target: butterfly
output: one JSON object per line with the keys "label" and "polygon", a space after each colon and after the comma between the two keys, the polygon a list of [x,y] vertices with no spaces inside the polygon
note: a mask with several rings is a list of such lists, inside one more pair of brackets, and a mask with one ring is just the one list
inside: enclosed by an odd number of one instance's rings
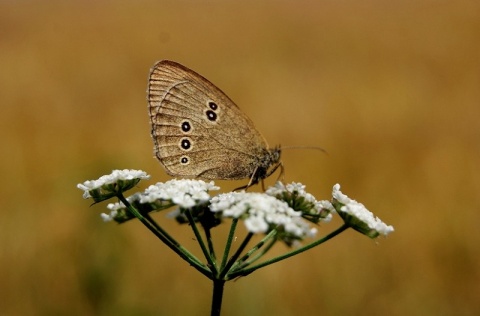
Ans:
{"label": "butterfly", "polygon": [[279,166],[283,170],[280,147],[270,148],[265,139],[255,127],[253,123],[226,94],[208,80],[192,70],[178,63],[165,59],[156,63],[150,71],[147,94],[152,136],[154,144],[154,153],[169,175],[205,179],[219,179],[228,180],[251,179],[245,187],[253,185],[271,175]]}

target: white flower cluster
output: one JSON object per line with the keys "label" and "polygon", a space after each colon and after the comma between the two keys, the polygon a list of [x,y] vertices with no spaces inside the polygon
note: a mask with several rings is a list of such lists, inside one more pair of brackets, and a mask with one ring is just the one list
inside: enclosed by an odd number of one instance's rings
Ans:
{"label": "white flower cluster", "polygon": [[299,183],[293,182],[286,185],[279,181],[275,183],[275,186],[271,187],[268,188],[265,193],[269,195],[275,196],[281,194],[286,191],[291,192],[296,192],[301,196],[302,196],[307,200],[312,201],[316,201],[314,197],[309,193],[306,192],[305,189],[306,186],[301,183]]}
{"label": "white flower cluster", "polygon": [[[201,180],[192,180],[186,179],[178,180],[174,179],[163,183],[159,183],[150,186],[142,193],[136,193],[131,196],[127,197],[127,201],[132,204],[137,201],[140,204],[154,204],[158,201],[171,201],[173,205],[177,205],[183,208],[189,208],[194,206],[199,203],[205,202],[210,199],[209,190],[218,190],[220,187],[215,186],[213,182],[207,183]],[[107,208],[110,210],[110,214],[102,213],[101,216],[104,221],[110,221],[116,218],[120,211],[125,210],[125,205],[121,202],[107,204]]]}
{"label": "white flower cluster", "polygon": [[215,190],[219,190],[219,187],[214,185],[214,181],[207,183],[201,180],[196,180],[184,179],[178,180],[174,179],[163,183],[159,183],[149,186],[140,197],[140,203],[152,203],[158,200],[170,200],[175,204],[183,208],[189,208],[194,206],[198,203],[207,201],[211,198],[207,191]]}
{"label": "white flower cluster", "polygon": [[[110,213],[101,213],[100,215],[104,222],[106,222],[114,220],[117,215],[118,215],[120,211],[126,208],[124,204],[121,202],[118,202],[114,203],[110,203],[106,206],[110,211]],[[140,199],[141,193],[136,193],[126,198],[129,203],[131,204]]]}
{"label": "white flower cluster", "polygon": [[351,199],[340,191],[340,185],[336,184],[333,188],[332,193],[333,199],[344,205],[337,209],[338,213],[342,212],[349,215],[353,217],[360,222],[365,224],[372,230],[377,232],[377,233],[385,235],[385,236],[394,231],[393,226],[387,225],[366,208],[364,205],[352,199]]}
{"label": "white flower cluster", "polygon": [[293,182],[286,185],[281,182],[277,182],[274,186],[267,189],[265,193],[272,196],[280,197],[286,192],[291,194],[295,193],[297,197],[303,197],[305,202],[309,203],[313,206],[313,210],[319,213],[323,210],[327,210],[328,214],[323,218],[321,218],[322,221],[329,222],[332,218],[332,214],[335,210],[331,203],[325,200],[319,201],[311,194],[305,191],[306,186],[300,183]]}
{"label": "white flower cluster", "polygon": [[77,188],[84,190],[83,198],[87,199],[93,196],[90,195],[90,191],[95,190],[100,190],[103,186],[113,184],[117,182],[122,180],[126,181],[131,180],[138,179],[138,181],[142,179],[148,179],[151,177],[145,171],[139,170],[127,169],[122,170],[113,170],[111,174],[102,176],[96,180],[87,180],[82,184],[78,184]]}
{"label": "white flower cluster", "polygon": [[244,222],[247,230],[253,233],[265,233],[273,226],[282,226],[286,232],[300,238],[315,235],[316,229],[312,228],[305,222],[301,219],[301,213],[295,211],[286,203],[266,194],[257,193],[235,192],[231,192],[213,197],[211,201],[210,209],[214,212],[222,212],[223,217],[245,218]]}

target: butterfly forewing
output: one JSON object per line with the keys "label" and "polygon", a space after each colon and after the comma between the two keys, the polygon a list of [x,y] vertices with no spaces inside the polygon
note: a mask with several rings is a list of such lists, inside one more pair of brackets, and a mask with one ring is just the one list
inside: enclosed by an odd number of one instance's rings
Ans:
{"label": "butterfly forewing", "polygon": [[268,152],[268,146],[265,140],[247,116],[218,88],[206,79],[193,71],[177,63],[170,61],[159,61],[151,70],[148,86],[148,100],[155,154],[170,175],[178,176],[199,177],[209,179],[242,179],[251,177],[261,161],[265,161],[265,156]]}

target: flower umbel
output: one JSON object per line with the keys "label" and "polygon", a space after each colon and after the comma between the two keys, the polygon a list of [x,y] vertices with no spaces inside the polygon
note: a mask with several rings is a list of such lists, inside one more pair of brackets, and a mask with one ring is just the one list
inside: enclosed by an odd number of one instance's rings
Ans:
{"label": "flower umbel", "polygon": [[287,203],[267,194],[240,192],[232,192],[213,197],[210,206],[210,210],[214,212],[220,212],[223,217],[230,217],[243,219],[247,230],[252,233],[267,233],[273,229],[277,229],[279,233],[276,237],[291,245],[294,240],[298,240],[315,235],[316,229],[311,227],[305,222],[301,218],[302,213],[291,208]]}
{"label": "flower umbel", "polygon": [[274,186],[267,189],[265,193],[284,201],[294,210],[301,212],[303,218],[314,223],[318,223],[320,221],[329,222],[332,218],[332,214],[335,210],[329,201],[317,201],[314,196],[305,190],[306,186],[300,183],[296,183],[294,182],[286,185],[281,182],[277,182]]}
{"label": "flower umbel", "polygon": [[219,190],[219,187],[215,186],[213,182],[214,181],[207,183],[201,180],[196,180],[184,179],[178,180],[174,179],[163,183],[160,182],[154,185],[149,186],[142,195],[140,202],[143,203],[154,203],[158,200],[169,200],[174,204],[182,208],[190,208],[199,203],[206,203],[211,198],[207,191],[215,190]]}
{"label": "flower umbel", "polygon": [[[114,221],[120,223],[136,218],[160,240],[202,274],[214,281],[214,291],[212,303],[212,311],[220,312],[223,284],[229,280],[248,275],[257,270],[309,250],[330,240],[350,227],[372,238],[393,232],[393,227],[387,225],[369,211],[361,204],[342,193],[338,184],[333,187],[332,201],[319,201],[305,190],[305,186],[300,183],[283,184],[279,182],[264,193],[230,192],[210,198],[209,191],[219,189],[212,181],[208,183],[200,180],[176,179],[149,186],[144,192],[125,197],[123,193],[137,184],[140,180],[150,178],[145,172],[140,170],[115,170],[109,175],[103,176],[96,180],[87,181],[76,186],[84,191],[84,198],[93,198],[96,203],[116,196],[120,202],[108,204],[109,213],[100,214],[104,221]],[[198,258],[181,244],[160,225],[149,213],[166,209],[177,205],[176,210],[171,213],[179,223],[188,223],[203,253],[205,260]],[[222,257],[216,255],[212,229],[221,223],[224,217],[233,218]],[[310,223],[329,222],[335,212],[339,214],[345,223],[336,229],[313,241],[304,245],[299,244],[308,237],[314,237],[318,228],[311,227]],[[279,240],[290,246],[299,245],[284,254],[260,261]],[[237,237],[236,231],[238,220],[243,220],[248,233],[235,251],[231,251],[233,244]],[[249,249],[253,236],[260,233],[266,235]],[[201,234],[200,227],[204,230]]]}
{"label": "flower umbel", "polygon": [[111,198],[134,187],[141,179],[149,179],[150,177],[145,171],[129,169],[125,169],[123,170],[113,170],[111,174],[103,176],[96,180],[90,180],[86,181],[82,184],[78,184],[77,188],[84,190],[83,198],[92,198],[97,203]]}
{"label": "flower umbel", "polygon": [[[110,211],[110,213],[102,213],[101,215],[102,219],[106,222],[111,221],[115,221],[118,223],[122,223],[134,218],[136,217],[132,213],[128,211],[127,207],[121,202],[117,202],[115,203],[110,203],[106,206]],[[126,198],[129,203],[135,207],[139,208],[138,206],[141,194],[140,193],[136,193]]]}
{"label": "flower umbel", "polygon": [[[201,180],[194,180],[184,179],[178,180],[174,179],[164,183],[158,182],[157,184],[149,186],[143,193],[135,193],[134,195],[127,197],[127,201],[141,213],[145,214],[151,211],[157,211],[166,209],[176,205],[183,209],[191,208],[197,205],[204,204],[210,199],[209,190],[217,190],[219,189],[213,182],[207,183]],[[107,207],[110,211],[110,214],[102,213],[101,215],[105,222],[113,220],[119,223],[122,223],[136,217],[130,213],[122,202],[108,204]],[[181,216],[180,210],[178,215]]]}
{"label": "flower umbel", "polygon": [[340,191],[340,184],[335,184],[332,193],[333,198],[332,203],[338,213],[346,223],[348,225],[359,232],[371,238],[375,238],[382,234],[385,236],[394,231],[393,226],[387,225],[366,208],[363,204],[351,199]]}

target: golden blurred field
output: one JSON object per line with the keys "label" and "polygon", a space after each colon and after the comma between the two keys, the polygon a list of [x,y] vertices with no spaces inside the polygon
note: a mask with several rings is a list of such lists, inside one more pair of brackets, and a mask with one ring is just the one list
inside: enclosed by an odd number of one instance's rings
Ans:
{"label": "golden blurred field", "polygon": [[[223,315],[480,315],[480,122],[480,1],[324,1],[51,1],[1,1],[0,6],[0,127],[3,134],[0,237],[0,315],[205,315],[209,314],[211,284],[163,245],[136,221],[121,226],[100,221],[105,204],[91,206],[75,185],[119,168],[144,169],[154,177],[145,185],[169,179],[153,156],[145,97],[147,74],[157,59],[172,59],[192,68],[220,87],[245,111],[271,144],[322,146],[329,155],[307,150],[285,151],[286,181],[302,182],[319,199],[329,199],[331,188],[338,181],[345,193],[359,201],[397,230],[386,239],[372,240],[350,230],[322,246],[226,285]],[[190,230],[158,215],[156,219],[188,246],[194,246]],[[338,220],[319,228],[321,234],[341,224]],[[239,183],[217,182],[227,191]],[[225,232],[220,228],[217,238],[221,241]],[[280,245],[276,253],[286,251]]]}

